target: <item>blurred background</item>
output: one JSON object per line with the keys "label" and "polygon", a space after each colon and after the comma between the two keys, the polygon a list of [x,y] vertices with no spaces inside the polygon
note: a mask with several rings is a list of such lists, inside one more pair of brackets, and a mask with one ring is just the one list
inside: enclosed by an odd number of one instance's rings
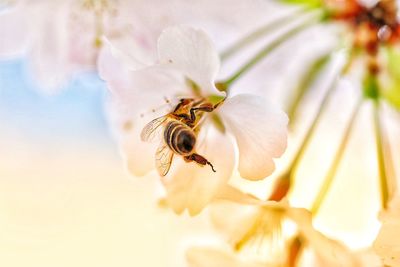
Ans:
{"label": "blurred background", "polygon": [[184,266],[183,246],[191,238],[207,238],[209,227],[205,216],[193,218],[175,216],[171,211],[158,208],[157,176],[153,174],[140,179],[130,178],[126,173],[121,159],[107,127],[103,109],[105,93],[105,86],[94,73],[85,73],[76,77],[68,83],[62,92],[54,96],[42,94],[36,89],[27,73],[24,59],[0,62],[0,165],[0,266],[139,266]]}

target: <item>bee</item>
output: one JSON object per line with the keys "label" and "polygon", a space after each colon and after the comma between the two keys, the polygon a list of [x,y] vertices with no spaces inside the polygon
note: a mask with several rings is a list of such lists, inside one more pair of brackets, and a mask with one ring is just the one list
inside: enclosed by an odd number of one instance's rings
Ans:
{"label": "bee", "polygon": [[195,148],[197,137],[197,128],[205,112],[212,112],[219,104],[214,105],[205,101],[204,99],[198,100],[187,98],[184,99],[181,99],[173,111],[163,116],[157,118],[146,124],[141,133],[141,137],[142,141],[150,142],[158,137],[162,140],[155,153],[155,158],[156,168],[160,175],[161,176],[165,176],[169,171],[174,155],[181,155],[186,162],[195,162],[203,166],[208,165],[210,166],[213,172],[216,172],[213,165],[205,158],[195,152]]}

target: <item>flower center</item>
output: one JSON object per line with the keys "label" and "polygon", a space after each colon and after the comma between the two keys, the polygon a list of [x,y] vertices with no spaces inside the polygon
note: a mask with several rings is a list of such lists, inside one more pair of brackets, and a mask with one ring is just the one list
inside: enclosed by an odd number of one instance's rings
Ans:
{"label": "flower center", "polygon": [[93,43],[96,48],[100,48],[102,44],[102,40],[101,38],[104,33],[104,16],[106,12],[109,12],[113,10],[112,6],[108,0],[84,0],[83,3],[83,8],[88,11],[92,12],[94,14],[95,22],[95,35]]}
{"label": "flower center", "polygon": [[[334,13],[333,18],[346,21],[351,25],[355,33],[355,47],[365,49],[369,54],[374,55],[378,52],[379,44],[397,41],[400,35],[400,27],[397,18],[397,8],[395,0],[383,0],[370,7],[365,7],[354,1],[347,1],[352,3],[352,7],[351,10],[345,8]],[[339,1],[331,1],[332,3]]]}
{"label": "flower center", "polygon": [[276,261],[276,259],[285,259],[286,257],[285,241],[282,237],[282,225],[284,218],[284,214],[282,210],[261,207],[257,216],[252,225],[239,241],[234,244],[235,249],[244,257],[259,261],[266,262]]}

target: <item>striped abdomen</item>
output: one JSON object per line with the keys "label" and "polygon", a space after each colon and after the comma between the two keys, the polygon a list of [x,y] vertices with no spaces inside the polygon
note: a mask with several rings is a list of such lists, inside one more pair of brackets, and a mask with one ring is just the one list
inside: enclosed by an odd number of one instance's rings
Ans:
{"label": "striped abdomen", "polygon": [[173,152],[182,155],[186,155],[190,154],[193,150],[196,142],[196,137],[192,129],[183,123],[178,121],[170,121],[166,126],[164,132],[164,138],[165,142]]}

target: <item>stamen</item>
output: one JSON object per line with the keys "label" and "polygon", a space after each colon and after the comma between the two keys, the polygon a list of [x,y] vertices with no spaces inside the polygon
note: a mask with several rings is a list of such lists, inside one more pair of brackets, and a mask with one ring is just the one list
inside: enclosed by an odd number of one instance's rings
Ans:
{"label": "stamen", "polygon": [[362,99],[360,99],[357,104],[351,115],[350,120],[346,128],[340,144],[338,149],[335,155],[332,163],[326,175],[323,183],[319,192],[316,197],[310,210],[314,217],[317,214],[330,188],[340,163],[351,133],[353,129],[355,120],[360,110],[362,103]]}
{"label": "stamen", "polygon": [[310,87],[315,81],[321,72],[329,61],[328,60],[330,57],[330,53],[324,55],[314,62],[307,72],[304,77],[295,91],[295,97],[291,99],[291,101],[288,106],[288,110],[287,112],[290,119],[289,123],[292,125],[295,120],[295,115],[297,112],[298,107],[300,103],[303,99],[307,91]]}
{"label": "stamen", "polygon": [[377,35],[379,39],[379,40],[384,42],[389,40],[392,34],[392,30],[391,29],[388,25],[383,25],[378,31]]}
{"label": "stamen", "polygon": [[164,99],[167,104],[170,104],[171,102],[168,98],[164,96]]}
{"label": "stamen", "polygon": [[290,174],[286,172],[285,174],[280,176],[277,180],[274,186],[274,191],[273,189],[272,193],[268,199],[269,200],[278,202],[282,200],[285,196],[286,197],[291,187],[291,179]]}
{"label": "stamen", "polygon": [[[280,175],[278,177],[276,186],[274,190],[268,199],[271,200],[278,201],[284,198],[289,192],[292,181],[296,171],[301,159],[302,158],[314,132],[326,108],[328,102],[330,98],[334,92],[336,88],[337,82],[338,77],[335,77],[332,81],[330,86],[327,90],[321,102],[318,107],[316,114],[303,139],[296,153],[292,160],[288,165],[287,169]],[[349,70],[349,66],[354,59],[352,49],[349,55],[348,60],[341,69],[337,76],[344,73]]]}
{"label": "stamen", "polygon": [[110,8],[109,4],[107,0],[85,0],[83,6],[94,13],[95,25],[95,35],[93,44],[95,48],[100,48],[102,45],[102,36],[104,32],[104,14],[106,10]]}
{"label": "stamen", "polygon": [[289,248],[289,253],[287,261],[287,266],[290,267],[296,267],[304,245],[304,242],[302,237],[301,236],[297,236],[292,240],[290,245]]}
{"label": "stamen", "polygon": [[254,259],[255,258],[261,261],[266,261],[278,258],[284,258],[282,254],[286,254],[285,247],[285,243],[282,237],[282,230],[283,214],[281,210],[264,207],[260,207],[258,215],[253,224],[239,241],[234,244],[234,248],[244,256]]}
{"label": "stamen", "polygon": [[[140,117],[142,118],[150,114],[155,113],[163,109],[165,109],[165,112],[170,112],[170,110],[167,110],[167,106],[171,108],[174,107],[171,105],[171,101],[164,97],[166,103],[154,108],[149,109],[149,110],[142,113],[140,113]],[[165,115],[164,113],[163,115]]]}
{"label": "stamen", "polygon": [[379,116],[379,100],[375,99],[374,102],[374,114],[373,112],[374,120],[374,125],[376,140],[377,159],[378,163],[379,176],[381,195],[381,199],[382,209],[386,209],[388,205],[388,200],[390,199],[389,192],[390,192],[388,179],[386,171],[386,166],[384,157],[383,142],[383,132],[382,134],[381,124]]}
{"label": "stamen", "polygon": [[246,46],[252,43],[258,39],[275,30],[279,27],[281,27],[285,24],[292,21],[294,16],[302,13],[305,11],[302,9],[298,9],[293,12],[286,14],[272,22],[269,22],[265,25],[257,29],[244,37],[229,47],[223,52],[221,54],[221,59],[222,61],[227,59],[242,49]]}
{"label": "stamen", "polygon": [[[337,78],[335,78],[332,83],[330,87],[326,92],[323,99],[319,105],[318,109],[315,116],[304,137],[295,155],[292,160],[288,165],[287,170],[282,173],[277,179],[282,181],[286,179],[289,187],[291,185],[291,181],[296,171],[301,159],[303,156],[307,147],[310,142],[317,125],[318,125],[321,118],[327,106],[328,101],[335,90],[337,82]],[[269,199],[272,200],[271,197],[274,198],[276,197],[276,193],[274,190],[273,192]],[[288,193],[290,188],[285,191]],[[285,196],[280,196],[278,197],[282,198]]]}
{"label": "stamen", "polygon": [[232,75],[229,78],[222,82],[226,88],[230,86],[243,74],[248,71],[256,64],[266,56],[280,46],[280,45],[305,29],[313,25],[319,21],[324,17],[321,14],[316,21],[314,18],[307,20],[301,24],[289,30],[273,41],[269,43],[259,52],[240,68]]}

